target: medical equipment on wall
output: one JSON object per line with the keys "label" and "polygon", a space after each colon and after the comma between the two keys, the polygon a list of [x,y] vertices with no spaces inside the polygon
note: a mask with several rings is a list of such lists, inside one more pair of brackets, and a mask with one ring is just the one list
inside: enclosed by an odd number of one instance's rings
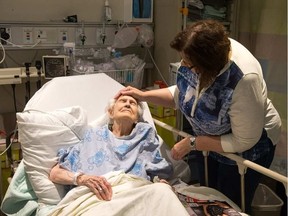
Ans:
{"label": "medical equipment on wall", "polygon": [[103,19],[102,24],[102,31],[100,35],[100,37],[102,41],[103,45],[104,44],[107,36],[106,33],[106,23],[110,22],[112,19],[112,11],[110,6],[109,5],[109,1],[107,0],[105,0],[104,5]]}
{"label": "medical equipment on wall", "polygon": [[109,1],[107,0],[105,0],[104,7],[104,18],[106,22],[110,22],[112,19],[112,11],[110,6],[109,5]]}
{"label": "medical equipment on wall", "polygon": [[41,61],[37,60],[35,63],[35,66],[37,70],[38,79],[36,83],[38,91],[41,87],[41,82],[42,76],[41,71],[42,65]]}
{"label": "medical equipment on wall", "polygon": [[25,101],[26,103],[30,100],[31,94],[30,77],[30,69],[29,69],[31,65],[31,63],[25,63],[25,67],[26,79],[27,79],[25,84],[26,90]]}
{"label": "medical equipment on wall", "polygon": [[86,40],[85,30],[84,25],[84,21],[82,21],[81,27],[82,25],[81,30],[81,32],[79,36],[80,37],[81,45],[84,45]]}
{"label": "medical equipment on wall", "polygon": [[67,72],[68,64],[68,57],[64,55],[52,56],[48,56],[48,55],[42,57],[43,65],[43,69],[44,75],[46,79],[50,79],[55,77],[66,76]]}

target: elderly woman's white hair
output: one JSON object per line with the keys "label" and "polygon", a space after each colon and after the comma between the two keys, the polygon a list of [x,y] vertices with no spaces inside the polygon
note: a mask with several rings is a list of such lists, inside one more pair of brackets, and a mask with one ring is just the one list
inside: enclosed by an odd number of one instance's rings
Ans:
{"label": "elderly woman's white hair", "polygon": [[[110,119],[109,114],[108,115],[109,110],[113,109],[113,107],[115,104],[117,100],[115,99],[110,99],[107,106],[105,110],[106,111],[106,115],[107,121],[110,125],[111,124],[113,123],[112,119]],[[138,122],[142,122],[144,121],[143,118],[144,106],[143,102],[138,102],[140,101],[136,100],[137,101],[138,109]]]}

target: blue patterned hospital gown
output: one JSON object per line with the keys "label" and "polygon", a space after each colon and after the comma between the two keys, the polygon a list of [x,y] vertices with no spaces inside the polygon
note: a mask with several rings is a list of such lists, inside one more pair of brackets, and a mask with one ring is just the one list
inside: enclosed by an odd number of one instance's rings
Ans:
{"label": "blue patterned hospital gown", "polygon": [[60,166],[73,172],[81,172],[92,175],[103,175],[111,171],[115,171],[122,170],[126,173],[133,174],[152,181],[155,175],[161,178],[168,179],[172,173],[172,166],[165,159],[161,157],[159,150],[159,141],[156,132],[152,126],[147,123],[141,122],[137,123],[130,135],[116,138],[107,126],[89,128],[83,141],[76,145],[67,149],[60,149],[58,152]]}

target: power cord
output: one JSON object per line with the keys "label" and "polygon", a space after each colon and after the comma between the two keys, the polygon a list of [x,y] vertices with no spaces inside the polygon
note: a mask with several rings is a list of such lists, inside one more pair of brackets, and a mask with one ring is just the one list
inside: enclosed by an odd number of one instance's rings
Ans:
{"label": "power cord", "polygon": [[1,37],[0,40],[0,44],[1,48],[3,51],[3,55],[1,60],[0,63],[1,64],[4,62],[6,55],[5,49],[1,42]]}
{"label": "power cord", "polygon": [[33,48],[42,42],[40,41],[42,40],[38,40],[35,44],[31,45],[18,45],[13,43],[8,40],[4,39],[5,38],[0,37],[0,40],[4,41],[8,44],[12,45],[13,47],[24,48]]}
{"label": "power cord", "polygon": [[163,76],[154,59],[149,49],[150,48],[146,48],[146,50],[147,50],[152,61],[154,65],[157,70],[157,71],[161,78],[168,87],[168,83]]}
{"label": "power cord", "polygon": [[[6,148],[2,153],[1,151],[0,156],[4,155],[11,147],[13,142],[14,142],[18,128],[17,123],[16,126],[14,130],[13,131],[12,135],[8,136],[6,138]],[[13,137],[12,140],[10,138],[11,136]],[[9,138],[9,142],[8,140]]]}
{"label": "power cord", "polygon": [[14,107],[15,113],[17,113],[17,109],[16,98],[16,94],[15,90],[16,86],[15,84],[11,84],[12,89],[13,93],[13,97]]}
{"label": "power cord", "polygon": [[12,45],[13,47],[24,48],[33,48],[38,45],[41,41],[40,40],[35,43],[36,44],[30,45],[18,45],[11,42],[1,37],[0,38],[0,46],[3,51],[3,55],[1,60],[0,63],[0,64],[4,62],[6,55],[5,49],[1,41],[3,41],[7,43],[8,44]]}

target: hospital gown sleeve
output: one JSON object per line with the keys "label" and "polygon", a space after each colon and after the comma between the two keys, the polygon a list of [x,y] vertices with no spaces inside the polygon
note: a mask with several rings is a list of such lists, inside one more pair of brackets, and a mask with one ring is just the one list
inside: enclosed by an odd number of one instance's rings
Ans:
{"label": "hospital gown sleeve", "polygon": [[80,150],[79,147],[80,144],[76,144],[75,146],[70,147],[66,149],[59,149],[57,156],[59,157],[59,163],[60,167],[64,168],[65,169],[73,172],[77,172],[78,169],[77,164],[79,161],[80,160],[79,155]]}

